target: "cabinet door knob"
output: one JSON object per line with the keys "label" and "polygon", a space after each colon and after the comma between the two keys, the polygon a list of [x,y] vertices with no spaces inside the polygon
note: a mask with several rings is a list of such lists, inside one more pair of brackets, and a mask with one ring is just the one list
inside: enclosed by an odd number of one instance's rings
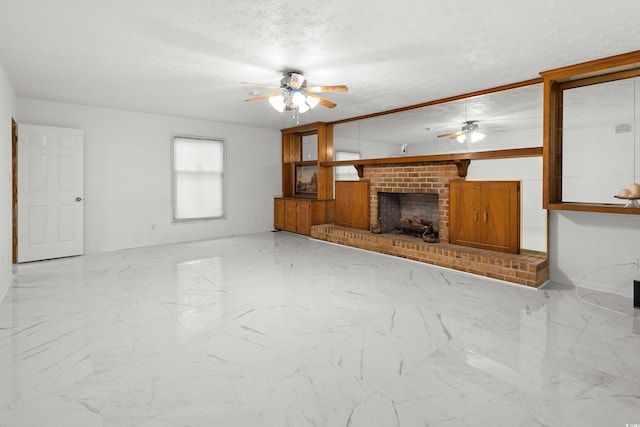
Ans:
{"label": "cabinet door knob", "polygon": [[474,222],[478,222],[478,212],[476,211],[474,211]]}
{"label": "cabinet door knob", "polygon": [[484,212],[484,222],[487,223],[488,223],[488,212]]}

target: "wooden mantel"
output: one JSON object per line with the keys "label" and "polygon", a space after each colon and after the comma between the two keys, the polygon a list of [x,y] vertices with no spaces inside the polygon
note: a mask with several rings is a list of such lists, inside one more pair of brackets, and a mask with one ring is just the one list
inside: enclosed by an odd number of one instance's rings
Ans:
{"label": "wooden mantel", "polygon": [[543,152],[543,147],[534,147],[530,148],[523,148],[475,152],[456,153],[431,155],[411,156],[380,158],[352,160],[319,162],[322,167],[347,166],[352,165],[357,169],[359,177],[362,178],[364,166],[369,165],[388,165],[412,163],[426,163],[450,161],[454,162],[458,169],[458,175],[461,177],[466,177],[469,164],[471,160],[479,160],[542,156]]}

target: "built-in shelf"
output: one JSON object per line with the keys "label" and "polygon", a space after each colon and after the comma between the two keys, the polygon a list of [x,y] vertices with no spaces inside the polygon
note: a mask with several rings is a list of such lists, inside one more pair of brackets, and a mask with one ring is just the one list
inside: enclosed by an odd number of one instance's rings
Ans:
{"label": "built-in shelf", "polygon": [[628,207],[624,207],[624,205],[605,204],[587,203],[561,202],[557,202],[553,203],[549,203],[548,208],[550,210],[560,210],[571,211],[590,212],[637,215],[640,214],[640,208]]}
{"label": "built-in shelf", "polygon": [[466,177],[468,165],[471,160],[479,160],[542,156],[543,152],[543,147],[534,147],[530,148],[523,148],[500,150],[443,154],[378,158],[353,160],[333,161],[319,162],[322,167],[346,166],[353,165],[358,171],[359,176],[362,177],[362,170],[365,165],[384,165],[414,163],[425,163],[449,161],[453,161],[458,168],[458,173],[460,177]]}

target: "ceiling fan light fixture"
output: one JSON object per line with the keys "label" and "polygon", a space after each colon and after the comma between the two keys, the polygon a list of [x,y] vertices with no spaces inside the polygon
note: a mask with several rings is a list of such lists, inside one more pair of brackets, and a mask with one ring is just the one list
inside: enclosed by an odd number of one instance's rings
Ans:
{"label": "ceiling fan light fixture", "polygon": [[473,143],[478,142],[484,139],[486,135],[480,132],[474,131],[471,135],[471,142]]}
{"label": "ceiling fan light fixture", "polygon": [[306,104],[312,109],[316,106],[317,106],[319,102],[319,98],[311,96],[307,96],[306,99]]}
{"label": "ceiling fan light fixture", "polygon": [[269,98],[269,102],[272,106],[275,109],[280,112],[283,112],[286,106],[286,104],[282,95],[277,95]]}
{"label": "ceiling fan light fixture", "polygon": [[468,143],[466,142],[474,143],[478,142],[484,139],[486,135],[480,132],[476,131],[465,131],[464,133],[460,135],[456,138],[459,143]]}
{"label": "ceiling fan light fixture", "polygon": [[306,98],[304,94],[300,91],[294,91],[291,98],[292,103],[300,107],[304,105],[305,105]]}
{"label": "ceiling fan light fixture", "polygon": [[279,92],[259,96],[253,93],[253,98],[245,99],[245,102],[250,102],[267,99],[275,110],[279,112],[292,111],[297,121],[299,114],[304,113],[315,107],[319,104],[328,108],[335,108],[336,104],[322,97],[311,94],[314,92],[347,92],[348,88],[344,85],[320,86],[308,87],[306,78],[301,74],[297,72],[289,72],[281,79],[279,88],[272,86],[261,84],[245,82],[240,82],[243,84],[279,89]]}
{"label": "ceiling fan light fixture", "polygon": [[310,110],[310,106],[305,103],[301,103],[303,104],[297,105],[297,109],[299,113],[304,113]]}

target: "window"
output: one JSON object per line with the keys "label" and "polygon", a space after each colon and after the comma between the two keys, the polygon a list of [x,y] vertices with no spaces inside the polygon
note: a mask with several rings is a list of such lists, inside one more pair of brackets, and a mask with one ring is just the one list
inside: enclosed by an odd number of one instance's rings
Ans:
{"label": "window", "polygon": [[[348,166],[337,166],[335,169],[335,180],[340,181],[359,180],[359,178],[356,169],[352,165]],[[339,151],[335,151],[335,161],[346,160],[356,160],[360,159],[360,152]]]}
{"label": "window", "polygon": [[180,221],[201,219],[220,218],[224,216],[224,140],[178,136],[173,138],[172,144],[173,152],[172,162],[173,180],[173,221]]}

